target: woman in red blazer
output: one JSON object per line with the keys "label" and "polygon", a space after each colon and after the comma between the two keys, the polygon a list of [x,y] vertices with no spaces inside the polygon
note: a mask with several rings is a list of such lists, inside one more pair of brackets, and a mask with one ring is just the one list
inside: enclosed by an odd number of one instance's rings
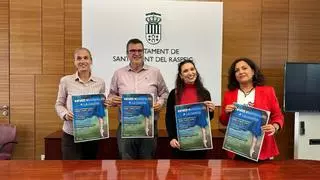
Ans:
{"label": "woman in red blazer", "polygon": [[[270,119],[267,125],[262,126],[262,130],[266,133],[264,139],[259,157],[259,160],[264,160],[269,159],[279,154],[274,135],[277,131],[283,127],[283,115],[281,111],[280,107],[273,88],[269,86],[264,86],[264,77],[255,63],[251,60],[247,58],[239,58],[233,62],[229,70],[229,74],[228,91],[224,93],[224,97],[222,107],[222,112],[220,117],[220,121],[223,125],[227,125],[229,120],[229,115],[235,108],[234,103],[246,104],[254,107],[270,111]],[[235,157],[235,154],[228,152],[228,157],[233,158]]]}

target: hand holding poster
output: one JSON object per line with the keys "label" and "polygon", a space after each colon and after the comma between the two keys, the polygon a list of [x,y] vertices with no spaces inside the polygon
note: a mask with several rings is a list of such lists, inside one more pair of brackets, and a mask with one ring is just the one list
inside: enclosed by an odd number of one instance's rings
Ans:
{"label": "hand holding poster", "polygon": [[270,112],[245,105],[235,104],[236,108],[230,115],[229,121],[226,132],[223,145],[223,149],[227,150],[252,160],[257,161],[259,156],[262,144],[264,138],[264,134],[261,127],[267,124],[269,119]]}
{"label": "hand holding poster", "polygon": [[88,95],[72,96],[72,103],[74,118],[73,122],[74,134],[74,141],[79,142],[95,140],[99,139],[108,138],[109,136],[108,116],[108,112],[105,108],[103,103],[105,98],[103,94],[94,94],[92,95]]}
{"label": "hand holding poster", "polygon": [[209,113],[205,104],[203,103],[195,103],[193,104],[176,105],[175,108],[176,121],[177,131],[178,140],[180,144],[180,150],[190,151],[197,150],[212,149],[212,140],[211,127],[209,117]]}
{"label": "hand holding poster", "polygon": [[148,94],[122,94],[121,113],[121,121],[122,125],[121,132],[121,138],[152,138],[154,135],[154,118],[153,99],[152,95]]}

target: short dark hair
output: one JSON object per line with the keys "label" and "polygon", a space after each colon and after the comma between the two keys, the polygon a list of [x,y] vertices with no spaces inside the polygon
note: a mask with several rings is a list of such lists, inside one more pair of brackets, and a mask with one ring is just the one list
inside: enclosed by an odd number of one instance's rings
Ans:
{"label": "short dark hair", "polygon": [[254,76],[252,78],[253,85],[254,87],[259,86],[263,86],[264,84],[265,79],[259,68],[254,62],[254,61],[250,59],[245,57],[242,57],[235,60],[234,61],[229,69],[228,85],[228,89],[231,90],[233,90],[237,88],[240,88],[240,85],[235,76],[235,67],[238,62],[243,61],[247,63],[251,68],[254,72]]}
{"label": "short dark hair", "polygon": [[129,44],[142,44],[143,49],[144,47],[144,45],[142,41],[136,38],[132,39],[130,39],[127,43],[126,48],[126,52],[128,55],[129,51],[128,53],[129,49],[128,51]]}
{"label": "short dark hair", "polygon": [[184,60],[178,64],[178,72],[176,78],[175,86],[176,96],[176,103],[179,104],[182,96],[182,94],[185,88],[185,84],[183,80],[181,79],[180,75],[182,72],[182,67],[184,64],[191,63],[194,67],[196,71],[197,75],[197,77],[194,84],[195,84],[197,93],[198,101],[200,102],[205,100],[205,99],[204,95],[207,90],[204,88],[201,77],[195,65],[194,61],[190,60]]}

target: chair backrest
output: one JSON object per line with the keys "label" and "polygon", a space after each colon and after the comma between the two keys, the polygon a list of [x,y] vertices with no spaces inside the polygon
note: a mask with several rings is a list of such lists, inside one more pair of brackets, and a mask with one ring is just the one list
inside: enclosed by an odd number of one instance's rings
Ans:
{"label": "chair backrest", "polygon": [[[16,140],[16,127],[15,125],[7,124],[0,124],[0,155],[3,154],[7,154],[11,156],[12,152],[13,152],[13,148],[15,144],[13,143],[6,144],[6,143],[11,142],[15,142]],[[4,145],[5,144],[7,145]]]}

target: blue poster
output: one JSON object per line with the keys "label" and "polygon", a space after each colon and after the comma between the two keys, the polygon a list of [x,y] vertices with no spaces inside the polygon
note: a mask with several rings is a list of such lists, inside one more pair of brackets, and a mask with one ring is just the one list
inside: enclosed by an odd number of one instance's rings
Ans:
{"label": "blue poster", "polygon": [[178,140],[180,144],[180,150],[190,151],[195,150],[213,149],[212,141],[211,126],[210,124],[209,113],[205,104],[203,103],[193,103],[195,104],[176,105],[175,108],[176,124]]}
{"label": "blue poster", "polygon": [[261,127],[267,124],[270,116],[270,112],[252,107],[247,105],[235,104],[236,108],[230,115],[229,121],[226,132],[223,145],[223,149],[227,150],[252,160],[257,161],[259,156],[262,144],[264,138],[264,134]]}
{"label": "blue poster", "polygon": [[74,135],[74,141],[77,142],[89,141],[107,138],[109,137],[109,135],[108,112],[104,105],[104,101],[105,97],[103,94],[95,94],[93,95],[86,95],[72,96],[72,105],[74,117],[73,123]]}
{"label": "blue poster", "polygon": [[122,94],[121,115],[121,138],[154,138],[154,119],[153,100],[153,96],[149,94]]}

